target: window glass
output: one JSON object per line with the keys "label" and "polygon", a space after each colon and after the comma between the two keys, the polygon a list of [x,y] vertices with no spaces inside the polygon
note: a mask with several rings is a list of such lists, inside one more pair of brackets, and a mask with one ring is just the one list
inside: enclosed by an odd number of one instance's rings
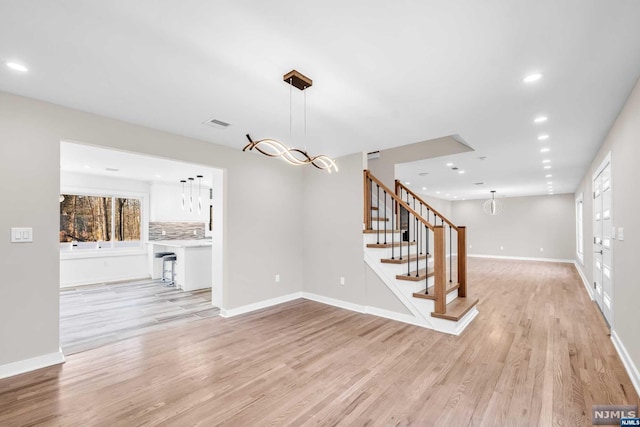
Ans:
{"label": "window glass", "polygon": [[115,231],[114,240],[119,241],[136,241],[140,240],[141,219],[140,200],[138,199],[124,198],[115,198]]}
{"label": "window glass", "polygon": [[97,242],[101,240],[107,241],[111,240],[112,203],[110,197],[75,195],[64,194],[61,198],[60,207],[60,225],[59,242]]}

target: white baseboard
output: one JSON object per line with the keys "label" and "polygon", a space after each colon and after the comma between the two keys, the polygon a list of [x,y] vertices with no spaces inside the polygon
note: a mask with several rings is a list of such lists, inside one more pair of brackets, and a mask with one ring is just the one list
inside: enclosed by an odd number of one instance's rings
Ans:
{"label": "white baseboard", "polygon": [[640,395],[640,372],[637,367],[634,363],[622,342],[616,332],[613,329],[611,332],[611,339],[617,352],[620,357],[627,372],[636,391],[636,393]]}
{"label": "white baseboard", "polygon": [[65,358],[61,348],[57,352],[43,355],[32,358],[6,364],[0,366],[0,379],[6,378],[54,365],[65,363]]}
{"label": "white baseboard", "polygon": [[388,319],[423,327],[425,326],[423,322],[422,324],[419,319],[412,315],[400,313],[374,307],[366,306],[366,313],[381,317]]}
{"label": "white baseboard", "polygon": [[353,311],[361,313],[366,313],[366,306],[361,305],[348,302],[341,300],[336,299],[307,292],[302,292],[301,297],[309,300]]}
{"label": "white baseboard", "polygon": [[547,258],[525,257],[508,256],[492,255],[468,254],[467,257],[482,258],[503,259],[514,260],[533,261],[544,262],[565,263],[569,263],[573,264],[575,260],[565,259]]}
{"label": "white baseboard", "polygon": [[301,298],[301,292],[296,292],[289,294],[250,304],[230,309],[220,309],[220,316],[226,318],[232,317],[243,314],[269,307]]}
{"label": "white baseboard", "polygon": [[145,276],[125,276],[113,278],[107,280],[97,281],[93,281],[89,282],[80,280],[79,281],[60,283],[60,289],[69,288],[83,286],[90,286],[106,284],[113,284],[132,281],[153,280],[149,274]]}
{"label": "white baseboard", "polygon": [[591,300],[593,301],[594,299],[594,295],[593,290],[591,286],[578,263],[574,260],[574,264],[577,271],[582,280],[583,283],[588,293]]}

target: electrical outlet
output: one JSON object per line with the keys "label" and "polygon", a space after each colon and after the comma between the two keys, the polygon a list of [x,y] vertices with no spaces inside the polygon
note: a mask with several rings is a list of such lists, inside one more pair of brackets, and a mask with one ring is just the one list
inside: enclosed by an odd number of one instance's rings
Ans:
{"label": "electrical outlet", "polygon": [[275,276],[275,282],[280,282],[280,276],[281,275],[277,274]]}
{"label": "electrical outlet", "polygon": [[345,285],[345,279],[344,277],[340,277],[340,285]]}

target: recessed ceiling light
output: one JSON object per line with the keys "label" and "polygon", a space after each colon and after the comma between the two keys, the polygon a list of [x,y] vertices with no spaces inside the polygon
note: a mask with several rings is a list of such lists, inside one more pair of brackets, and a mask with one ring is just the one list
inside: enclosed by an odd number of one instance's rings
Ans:
{"label": "recessed ceiling light", "polygon": [[450,162],[445,165],[448,167],[452,167],[454,164]]}
{"label": "recessed ceiling light", "polygon": [[541,149],[540,150],[541,153],[545,153],[550,151],[550,148],[546,147]]}
{"label": "recessed ceiling light", "polygon": [[21,64],[14,62],[5,62],[5,66],[15,71],[22,72],[28,72],[28,68],[25,66]]}
{"label": "recessed ceiling light", "polygon": [[427,190],[427,187],[422,187],[422,190],[425,191]]}
{"label": "recessed ceiling light", "polygon": [[546,165],[545,164],[544,169],[551,169],[551,165]]}
{"label": "recessed ceiling light", "polygon": [[539,116],[534,119],[534,123],[542,123],[547,121],[548,119],[548,117],[544,116]]}
{"label": "recessed ceiling light", "polygon": [[463,170],[459,170],[458,172],[459,174],[463,174],[466,172]]}
{"label": "recessed ceiling light", "polygon": [[440,191],[436,191],[436,194],[440,194]]}
{"label": "recessed ceiling light", "polygon": [[447,197],[451,196],[449,195],[451,194],[446,194]]}
{"label": "recessed ceiling light", "polygon": [[542,162],[544,164],[549,163],[552,161],[549,159],[544,159]]}
{"label": "recessed ceiling light", "polygon": [[155,174],[155,177],[158,178],[162,178],[162,175],[158,174]]}
{"label": "recessed ceiling light", "polygon": [[548,185],[552,185],[554,183],[552,181],[548,181],[547,183]]}
{"label": "recessed ceiling light", "polygon": [[523,78],[523,82],[528,83],[532,83],[537,81],[541,79],[544,76],[540,73],[533,73],[528,75]]}
{"label": "recessed ceiling light", "polygon": [[544,176],[546,177],[544,178],[550,178],[554,176],[552,174],[548,174]]}
{"label": "recessed ceiling light", "polygon": [[541,141],[546,140],[550,137],[549,136],[548,134],[542,134],[538,136],[537,139]]}
{"label": "recessed ceiling light", "polygon": [[84,168],[89,169],[92,167],[88,165],[84,165]]}
{"label": "recessed ceiling light", "polygon": [[453,196],[454,199],[457,199],[458,196]]}
{"label": "recessed ceiling light", "polygon": [[405,182],[405,185],[411,185],[411,183],[409,182]]}

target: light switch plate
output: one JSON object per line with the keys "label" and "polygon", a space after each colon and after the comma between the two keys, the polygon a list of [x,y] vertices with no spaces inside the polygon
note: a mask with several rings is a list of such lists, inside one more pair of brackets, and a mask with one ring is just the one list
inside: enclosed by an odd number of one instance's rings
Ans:
{"label": "light switch plate", "polygon": [[31,227],[12,227],[11,230],[11,243],[27,243],[33,241],[33,232]]}
{"label": "light switch plate", "polygon": [[618,230],[618,239],[619,241],[623,241],[624,239],[624,231],[623,227],[619,227]]}

